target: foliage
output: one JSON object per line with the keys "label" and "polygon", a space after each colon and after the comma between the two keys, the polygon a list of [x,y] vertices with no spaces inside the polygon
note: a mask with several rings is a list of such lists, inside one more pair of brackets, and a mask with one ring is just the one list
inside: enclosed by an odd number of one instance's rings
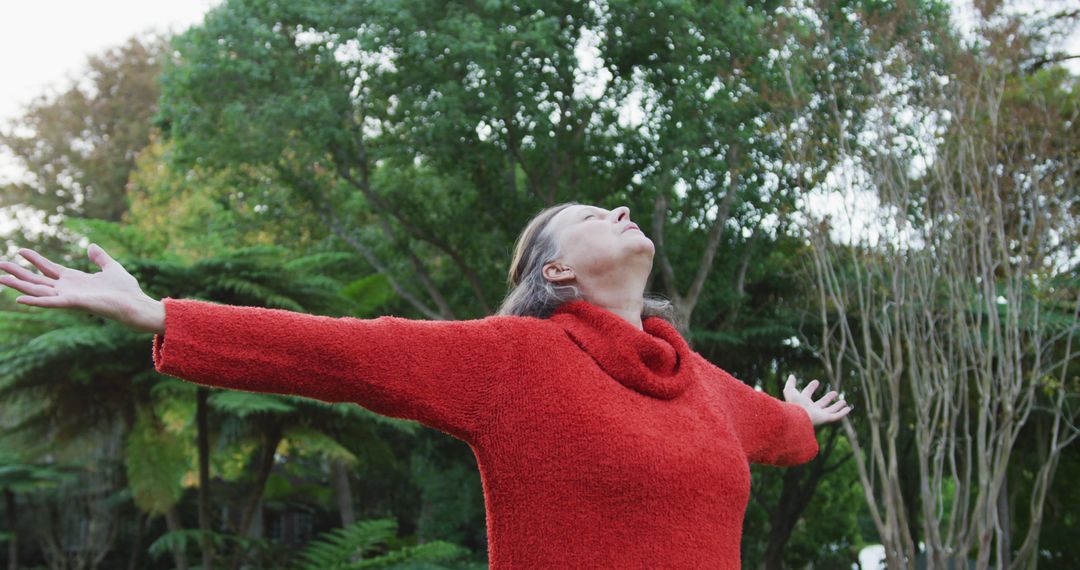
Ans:
{"label": "foliage", "polygon": [[[162,75],[162,105],[157,120],[171,145],[170,168],[233,173],[237,184],[253,190],[287,185],[293,193],[273,204],[320,212],[325,224],[382,272],[412,311],[438,318],[491,312],[501,294],[508,246],[525,220],[540,207],[567,200],[628,203],[647,227],[667,228],[658,253],[665,268],[662,289],[680,302],[695,273],[707,272],[718,244],[741,250],[765,218],[790,212],[803,182],[782,171],[757,174],[782,156],[783,141],[775,135],[780,126],[802,119],[816,135],[812,104],[825,66],[858,66],[880,53],[888,39],[858,33],[846,13],[830,13],[822,29],[812,28],[809,16],[794,13],[788,22],[777,3],[751,6],[675,2],[652,5],[623,1],[600,4],[529,2],[473,4],[414,2],[403,5],[353,1],[329,10],[319,1],[238,0],[224,3],[173,42],[180,56]],[[786,49],[778,59],[774,45],[814,43],[830,33],[837,46],[827,51]],[[619,108],[641,100],[642,116],[627,118]],[[684,299],[688,315],[699,293],[692,292]],[[856,59],[841,54],[844,47],[858,52]],[[824,151],[814,158],[827,163],[830,155]],[[594,63],[577,59],[584,50]],[[858,91],[858,81],[842,86]]]}
{"label": "foliage", "polygon": [[136,421],[128,438],[125,456],[127,477],[133,500],[140,509],[152,515],[163,514],[181,499],[183,491],[182,480],[190,465],[190,445],[185,446],[176,434],[161,428],[150,410],[141,408],[138,412]]}
{"label": "foliage", "polygon": [[[391,313],[424,318],[467,318],[494,313],[503,294],[513,238],[540,208],[569,200],[612,207],[625,204],[658,247],[649,289],[670,297],[686,315],[694,349],[732,373],[773,393],[789,370],[804,378],[823,377],[817,358],[822,341],[811,282],[798,268],[813,247],[803,239],[813,196],[843,170],[845,153],[881,115],[880,77],[900,77],[914,93],[925,92],[951,56],[976,73],[974,54],[991,53],[1017,72],[1007,76],[1000,104],[1011,111],[1008,121],[984,120],[1010,144],[1038,143],[1027,154],[1061,159],[1045,172],[1069,181],[1076,157],[1068,154],[1080,90],[1041,40],[1017,22],[1013,53],[988,39],[963,44],[949,22],[949,4],[933,0],[899,3],[873,1],[720,3],[677,1],[374,2],[367,0],[226,0],[165,46],[137,40],[90,60],[88,90],[75,86],[34,102],[0,139],[33,177],[0,187],[0,205],[26,206],[63,217],[51,239],[19,227],[19,242],[88,272],[84,240],[98,241],[132,272],[150,295],[365,318]],[[425,540],[436,537],[483,550],[482,489],[470,448],[410,422],[379,416],[359,406],[277,395],[213,391],[210,400],[212,527],[226,528],[218,506],[262,503],[268,514],[303,508],[321,531],[343,525],[344,511],[326,477],[330,462],[345,462],[359,518],[397,517],[410,539],[369,520],[323,536],[322,547],[346,567],[346,533],[372,548],[351,566],[446,567],[455,547]],[[4,292],[0,314],[0,432],[21,456],[0,464],[0,479],[35,481],[33,469],[60,469],[37,459],[106,448],[95,429],[119,422],[127,438],[116,454],[127,480],[108,501],[156,515],[174,509],[182,525],[194,525],[195,386],[152,371],[148,338],[87,316],[15,306]],[[824,477],[785,543],[785,565],[840,566],[863,542],[877,539],[850,463]],[[1043,566],[1064,568],[1076,559],[1071,490],[1078,463],[1075,445],[1061,456],[1038,546]],[[748,566],[760,559],[769,531],[768,516],[784,499],[782,471],[755,468],[745,539]],[[1010,527],[1017,537],[1032,524],[1017,498],[1030,496],[1044,438],[1032,428],[1009,464]],[[1042,305],[1038,322],[1054,335],[1075,326],[1073,306],[1060,292],[1076,290],[1074,265],[1029,289]],[[259,567],[285,564],[275,541],[214,531],[215,550]],[[147,524],[152,555],[196,550],[200,530],[161,533],[161,520]],[[1075,259],[1075,200],[1049,204],[1070,213],[1046,259]],[[903,401],[895,442],[913,459],[912,402]],[[252,488],[259,454],[280,436],[264,492]],[[920,489],[915,461],[901,461],[898,477],[906,495]],[[1073,371],[1059,378],[1040,377],[1040,406],[1064,381],[1076,395]],[[898,134],[914,138],[919,129],[885,115]],[[1010,315],[1006,307],[972,307],[985,318]],[[1023,125],[1041,125],[1039,138],[1024,138]],[[958,497],[951,487],[939,498],[947,509]],[[115,551],[102,567],[127,565]],[[939,196],[942,188],[921,184],[925,197]],[[955,136],[958,147],[987,137]],[[868,417],[850,422],[864,436]],[[45,559],[41,551],[24,551],[22,558]],[[1026,325],[1035,313],[1014,315]],[[952,84],[975,83],[956,74]]]}
{"label": "foliage", "polygon": [[217,550],[222,550],[229,547],[251,547],[254,541],[231,534],[211,531],[203,531],[199,529],[186,529],[164,533],[153,541],[148,548],[148,553],[154,557],[159,557],[164,554],[177,550],[190,551],[200,546],[204,534],[210,537],[212,543]]}
{"label": "foliage", "polygon": [[[247,247],[276,244],[294,251],[305,251],[314,248],[326,233],[317,222],[298,208],[285,208],[281,204],[288,192],[287,188],[270,185],[236,184],[236,174],[228,171],[212,173],[198,167],[181,170],[166,167],[171,144],[155,136],[139,154],[127,188],[130,207],[124,217],[125,227],[145,241],[136,248],[122,244],[131,255],[192,263],[210,255]],[[98,242],[108,250],[110,242]]]}
{"label": "foliage", "polygon": [[20,462],[17,454],[8,450],[0,449],[0,490],[9,490],[15,493],[20,493],[53,487],[59,483],[70,482],[77,472],[77,466],[71,465],[28,464]]}
{"label": "foliage", "polygon": [[405,545],[396,539],[397,523],[394,519],[360,521],[349,526],[329,531],[309,544],[299,555],[300,562],[297,567],[306,570],[337,570],[371,568],[425,568],[433,570],[448,568],[434,563],[451,561],[464,555],[467,551],[451,543],[438,541],[417,545]]}
{"label": "foliage", "polygon": [[[119,221],[127,208],[125,189],[129,174],[134,169],[134,157],[149,141],[152,125],[150,118],[155,112],[160,91],[157,76],[169,54],[167,40],[161,36],[136,37],[89,58],[82,77],[60,87],[58,92],[40,96],[25,107],[23,114],[0,132],[0,145],[20,168],[33,175],[9,181],[0,186],[0,206],[41,213],[52,226],[56,217],[79,216]],[[72,237],[50,238],[25,227],[15,227],[19,247],[36,240],[48,241],[50,251]]]}

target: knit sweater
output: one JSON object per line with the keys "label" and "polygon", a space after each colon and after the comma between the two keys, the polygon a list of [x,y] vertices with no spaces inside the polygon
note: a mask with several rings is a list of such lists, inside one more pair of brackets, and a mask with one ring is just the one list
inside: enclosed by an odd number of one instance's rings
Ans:
{"label": "knit sweater", "polygon": [[465,321],[427,321],[386,316],[373,319],[315,316],[282,310],[165,298],[165,332],[153,339],[153,361],[157,371],[199,384],[247,391],[299,395],[330,402],[352,402],[385,416],[411,419],[467,442],[476,457],[484,493],[490,569],[501,570],[541,568],[592,568],[739,569],[740,539],[750,488],[749,462],[785,466],[808,462],[819,450],[811,420],[802,408],[753,389],[694,352],[672,326],[656,316],[643,319],[643,331],[612,312],[583,300],[565,303],[547,319],[500,315]]}

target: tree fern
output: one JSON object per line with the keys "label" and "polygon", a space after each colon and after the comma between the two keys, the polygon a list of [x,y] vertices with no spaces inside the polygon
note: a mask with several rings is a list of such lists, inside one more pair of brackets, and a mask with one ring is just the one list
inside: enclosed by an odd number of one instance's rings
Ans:
{"label": "tree fern", "polygon": [[435,564],[439,562],[451,561],[464,556],[468,554],[468,550],[448,542],[434,541],[424,544],[404,547],[375,558],[368,560],[361,560],[348,568],[353,569],[368,569],[379,568],[399,570],[409,569],[446,570],[447,566]]}
{"label": "tree fern", "polygon": [[261,413],[282,414],[289,414],[297,411],[297,407],[282,397],[270,394],[230,390],[228,391],[216,391],[211,394],[208,401],[212,408],[242,418]]}
{"label": "tree fern", "polygon": [[409,568],[416,570],[426,569],[433,570],[447,568],[436,563],[458,559],[468,554],[468,549],[447,542],[436,541],[420,545],[393,547],[396,542],[397,522],[393,519],[376,519],[357,522],[351,525],[324,533],[307,546],[299,555],[298,570],[345,570],[379,568],[403,570]]}
{"label": "tree fern", "polygon": [[331,413],[343,419],[359,419],[385,425],[407,434],[416,435],[420,428],[420,424],[416,421],[390,417],[378,414],[354,403],[333,403],[315,399],[289,395],[282,398],[292,399],[316,410],[318,414]]}
{"label": "tree fern", "polygon": [[284,436],[291,446],[306,452],[320,456],[329,460],[341,461],[354,468],[359,462],[359,458],[336,439],[320,431],[303,426],[292,426],[286,430]]}
{"label": "tree fern", "polygon": [[310,543],[299,555],[298,570],[335,570],[350,568],[355,558],[369,555],[396,536],[397,522],[393,519],[375,519],[355,522],[351,525],[326,532]]}
{"label": "tree fern", "polygon": [[319,274],[326,274],[337,268],[354,263],[356,259],[356,253],[340,252],[322,252],[286,260],[280,265],[287,271],[296,273]]}
{"label": "tree fern", "polygon": [[180,500],[183,493],[182,481],[191,464],[188,458],[189,447],[174,434],[162,428],[149,410],[140,410],[137,421],[127,438],[125,465],[129,488],[134,502],[140,509],[152,515],[163,514]]}
{"label": "tree fern", "polygon": [[78,320],[85,320],[84,316],[61,312],[29,312],[15,309],[0,311],[0,338],[4,342],[0,346],[21,345],[25,340],[68,324],[74,324]]}
{"label": "tree fern", "polygon": [[[150,555],[156,558],[175,550],[185,551],[192,547],[200,547],[203,532],[198,529],[182,529],[180,530],[167,532],[151,543],[147,550]],[[211,531],[206,532],[215,548],[219,550],[236,541],[237,537],[228,534]]]}
{"label": "tree fern", "polygon": [[[49,316],[36,321],[35,328],[50,323],[53,328],[29,338],[17,337],[0,349],[0,400],[17,419],[7,426],[5,437],[24,436],[31,444],[51,439],[62,439],[88,430],[91,426],[112,423],[118,411],[130,409],[129,375],[144,366],[134,349],[146,336],[113,323],[96,322],[89,316],[68,312],[52,311],[41,313]],[[11,312],[0,312],[0,322],[33,322]]]}

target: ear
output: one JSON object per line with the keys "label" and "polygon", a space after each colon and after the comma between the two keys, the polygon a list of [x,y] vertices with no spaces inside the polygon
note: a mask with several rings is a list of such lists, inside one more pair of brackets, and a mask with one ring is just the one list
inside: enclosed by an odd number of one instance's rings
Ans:
{"label": "ear", "polygon": [[557,262],[549,262],[542,267],[542,274],[544,278],[551,282],[558,283],[573,280],[576,276],[573,270],[569,267]]}

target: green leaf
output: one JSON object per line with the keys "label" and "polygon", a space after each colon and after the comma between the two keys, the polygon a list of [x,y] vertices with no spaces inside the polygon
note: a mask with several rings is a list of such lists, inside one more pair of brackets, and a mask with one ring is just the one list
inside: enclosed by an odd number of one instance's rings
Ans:
{"label": "green leaf", "polygon": [[151,515],[163,514],[177,503],[183,494],[182,479],[189,469],[189,446],[180,437],[163,429],[149,410],[139,409],[134,427],[128,435],[125,465],[132,498],[139,508]]}
{"label": "green leaf", "polygon": [[354,468],[359,462],[358,458],[350,451],[335,439],[324,433],[304,426],[294,426],[285,431],[284,437],[289,441],[291,446],[302,452],[314,454],[329,460],[341,461]]}
{"label": "green leaf", "polygon": [[253,414],[265,413],[270,414],[287,414],[296,412],[296,406],[276,395],[232,390],[215,392],[209,396],[208,402],[211,407],[217,410],[245,418]]}

